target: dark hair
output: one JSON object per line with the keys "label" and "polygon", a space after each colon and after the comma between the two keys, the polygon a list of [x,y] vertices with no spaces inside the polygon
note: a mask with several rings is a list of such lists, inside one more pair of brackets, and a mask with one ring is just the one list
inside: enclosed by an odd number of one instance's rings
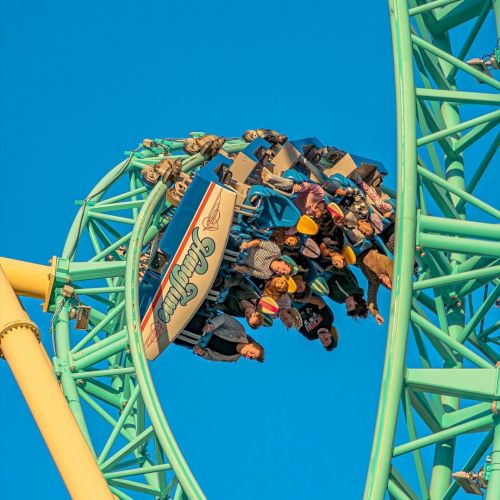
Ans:
{"label": "dark hair", "polygon": [[285,263],[288,267],[291,274],[292,270],[292,265],[288,262],[280,258],[276,258],[271,261],[269,265],[269,269],[271,269],[271,265],[275,262],[280,262]]}
{"label": "dark hair", "polygon": [[264,354],[265,352],[264,347],[249,335],[247,335],[248,342],[246,343],[248,344],[252,344],[256,346],[261,350],[261,351],[260,355],[256,358],[253,358],[260,363],[263,363],[264,361]]}
{"label": "dark hair", "polygon": [[302,280],[305,284],[305,288],[303,292],[294,292],[292,295],[294,299],[300,299],[308,297],[310,294],[310,287],[308,283],[304,280],[304,276],[302,275],[296,275],[295,277],[301,276]]}
{"label": "dark hair", "polygon": [[[332,325],[333,326],[329,329],[323,327],[318,330],[322,330],[323,329],[328,331],[331,341],[331,342],[328,346],[324,346],[320,339],[320,342],[324,349],[328,352],[330,352],[336,348],[338,344],[338,332],[336,332],[337,339],[334,335],[333,336],[331,331],[333,328],[337,329]],[[318,334],[318,339],[319,337],[319,332]]]}
{"label": "dark hair", "polygon": [[367,318],[369,314],[368,306],[365,299],[364,299],[362,294],[356,293],[352,294],[356,304],[355,308],[352,310],[347,312],[347,316],[354,318],[360,317],[363,318]]}
{"label": "dark hair", "polygon": [[337,347],[337,343],[334,340],[332,336],[332,342],[326,347],[323,348],[328,352],[330,352],[332,351]]}
{"label": "dark hair", "polygon": [[260,353],[258,357],[254,358],[257,362],[262,363],[264,362],[264,349],[262,345],[255,341],[251,342],[248,343],[253,345],[260,349]]}
{"label": "dark hair", "polygon": [[272,233],[269,239],[271,241],[275,243],[279,246],[284,246],[284,244],[286,237],[285,232],[285,228],[276,228]]}
{"label": "dark hair", "polygon": [[335,337],[330,333],[331,342],[327,347],[323,346],[326,351],[329,352],[333,351],[338,345],[338,338]]}

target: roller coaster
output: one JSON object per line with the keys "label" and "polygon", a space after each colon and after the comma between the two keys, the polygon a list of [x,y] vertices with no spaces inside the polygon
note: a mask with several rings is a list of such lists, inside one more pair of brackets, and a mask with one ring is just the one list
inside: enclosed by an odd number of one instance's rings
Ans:
{"label": "roller coaster", "polygon": [[[397,190],[380,185],[388,173],[381,163],[323,145],[317,138],[291,139],[269,129],[249,130],[242,137],[226,138],[195,132],[188,137],[146,139],[101,179],[82,202],[60,256],[53,257],[48,267],[1,257],[0,350],[11,368],[72,498],[83,498],[204,498],[203,490],[188,467],[170,429],[155,388],[148,364],[169,347],[207,298],[216,303],[224,291],[214,287],[218,273],[239,257],[226,246],[236,223],[240,231],[268,239],[271,228],[295,226],[310,235],[311,223],[295,209],[289,195],[262,181],[262,168],[279,177],[320,183],[336,174],[352,179],[355,174],[397,202],[393,225],[395,230],[394,267],[386,352],[377,419],[365,487],[365,498],[450,499],[462,492],[500,499],[500,359],[499,352],[500,240],[498,195],[486,201],[473,194],[500,146],[500,84],[494,75],[500,64],[500,48],[494,46],[500,35],[500,1],[478,0],[389,1],[394,55],[398,131]],[[20,306],[17,295],[41,298],[44,311],[52,315],[53,357],[48,358],[38,328]],[[497,27],[486,57],[478,58],[470,52],[479,34],[493,17]],[[103,445],[96,437],[96,429],[107,434]],[[398,465],[411,455],[413,467]],[[464,464],[456,461],[465,452],[469,457]]]}

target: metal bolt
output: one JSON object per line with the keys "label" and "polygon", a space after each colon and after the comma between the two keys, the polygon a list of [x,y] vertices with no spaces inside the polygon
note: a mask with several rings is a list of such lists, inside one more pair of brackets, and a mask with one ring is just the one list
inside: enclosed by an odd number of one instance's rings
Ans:
{"label": "metal bolt", "polygon": [[70,371],[72,371],[72,372],[76,371],[76,367],[74,366],[70,366]]}

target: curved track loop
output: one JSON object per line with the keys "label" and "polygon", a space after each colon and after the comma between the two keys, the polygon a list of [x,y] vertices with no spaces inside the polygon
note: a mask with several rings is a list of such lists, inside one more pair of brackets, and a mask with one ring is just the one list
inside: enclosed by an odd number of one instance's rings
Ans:
{"label": "curved track loop", "polygon": [[[146,165],[159,162],[160,157],[142,158],[132,157],[121,163],[99,182],[83,203],[70,231],[62,256],[57,265],[57,277],[53,299],[55,346],[54,366],[71,409],[113,493],[123,499],[148,497],[165,498],[205,498],[183,458],[163,413],[154,388],[140,337],[137,291],[139,260],[142,252],[168,222],[168,205],[165,201],[166,186],[160,182],[153,190],[143,185],[139,171]],[[69,318],[79,303],[91,306],[89,331],[75,331]],[[70,283],[75,289],[74,297],[64,297],[64,283]],[[203,157],[191,157],[185,160],[188,166],[203,161]]]}
{"label": "curved track loop", "polygon": [[[489,33],[488,47],[474,45],[487,16],[493,17],[492,5],[489,1],[441,2],[422,2],[395,0],[390,2],[394,50],[398,128],[398,170],[395,272],[385,362],[377,420],[364,498],[382,499],[388,491],[390,498],[450,499],[460,490],[451,473],[477,471],[485,462],[485,455],[491,454],[491,474],[487,490],[487,499],[500,499],[500,426],[496,401],[500,399],[499,376],[498,298],[500,294],[500,239],[497,189],[477,188],[492,195],[489,203],[472,194],[500,145],[499,81],[463,62],[468,58],[492,49],[499,35]],[[500,5],[498,1],[493,3],[498,28],[500,24]],[[471,46],[481,53],[469,54]],[[419,271],[414,275],[414,260]]]}

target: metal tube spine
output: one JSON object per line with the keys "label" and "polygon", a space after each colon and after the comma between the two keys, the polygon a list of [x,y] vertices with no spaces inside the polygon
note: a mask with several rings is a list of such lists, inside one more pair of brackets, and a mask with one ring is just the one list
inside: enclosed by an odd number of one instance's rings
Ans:
{"label": "metal tube spine", "polygon": [[0,305],[0,345],[2,353],[10,367],[51,454],[73,499],[113,499],[112,495],[77,424],[40,348],[38,341],[38,328],[29,319],[19,302],[0,265],[0,290],[2,297]]}

